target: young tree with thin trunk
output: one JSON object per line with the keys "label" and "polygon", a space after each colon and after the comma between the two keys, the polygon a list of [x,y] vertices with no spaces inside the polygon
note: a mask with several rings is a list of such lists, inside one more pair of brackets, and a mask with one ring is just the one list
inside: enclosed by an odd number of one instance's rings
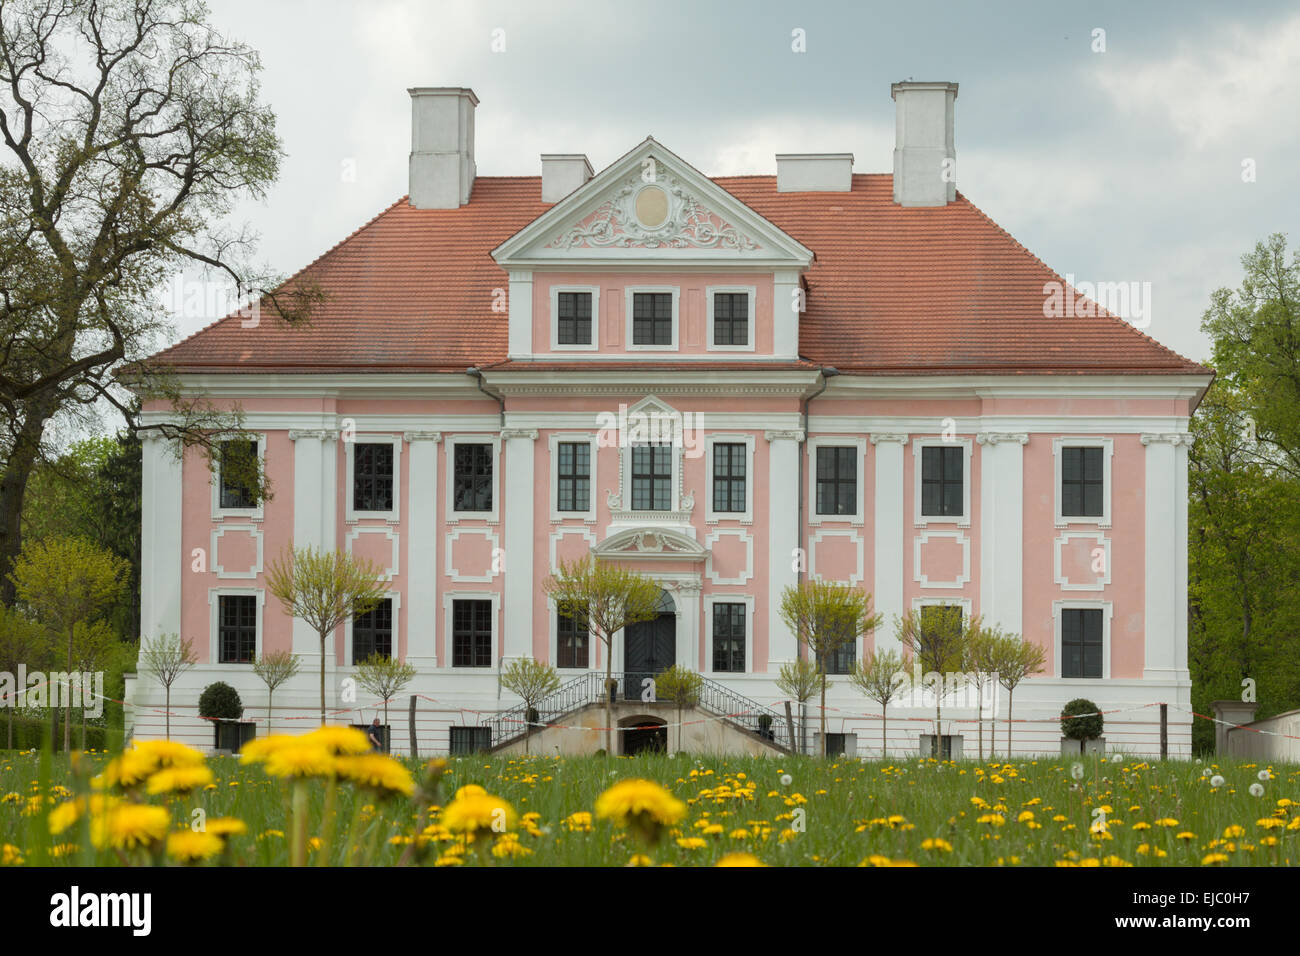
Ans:
{"label": "young tree with thin trunk", "polygon": [[901,695],[902,689],[907,682],[908,662],[899,652],[891,650],[875,650],[865,655],[850,675],[850,681],[869,699],[882,706],[882,757],[887,758],[888,751],[887,736],[887,706]]}
{"label": "young tree with thin trunk", "polygon": [[309,546],[287,550],[268,567],[266,578],[268,591],[279,600],[286,613],[302,620],[318,635],[320,651],[320,720],[323,727],[326,721],[325,663],[328,637],[347,620],[371,610],[387,595],[387,585],[381,581],[382,570],[374,562],[337,551],[325,551]]}
{"label": "young tree with thin trunk", "polygon": [[871,595],[859,588],[836,582],[810,580],[786,588],[782,596],[780,614],[783,622],[814,655],[820,682],[820,727],[822,757],[827,755],[826,718],[825,700],[827,684],[826,660],[842,647],[854,645],[859,637],[873,630],[880,622],[882,616],[871,612]]}
{"label": "young tree with thin trunk", "polygon": [[13,721],[15,712],[22,701],[24,688],[17,685],[19,666],[38,667],[49,652],[47,632],[39,623],[31,619],[22,609],[0,606],[0,671],[13,676],[0,687],[0,705],[7,710],[7,749],[13,749]]}
{"label": "young tree with thin trunk", "polygon": [[656,618],[662,589],[659,584],[643,574],[618,565],[597,560],[590,555],[577,561],[561,561],[558,570],[544,581],[543,588],[553,601],[559,614],[572,618],[605,646],[606,679],[605,684],[605,751],[612,756],[612,698],[617,685],[612,676],[612,644],[615,634],[627,627]]}
{"label": "young tree with thin trunk", "polygon": [[[962,668],[969,677],[977,695],[977,722],[978,754],[980,761],[984,759],[983,738],[983,703],[984,689],[996,683],[996,665],[993,659],[993,653],[997,637],[1002,633],[994,626],[985,625],[979,615],[974,615],[968,622],[962,648]],[[993,754],[993,741],[991,732],[989,754]]]}
{"label": "young tree with thin trunk", "polygon": [[300,659],[290,651],[280,650],[262,656],[253,662],[253,671],[268,687],[267,734],[272,734],[272,707],[274,691],[298,674],[300,667]]}
{"label": "young tree with thin trunk", "polygon": [[928,606],[908,613],[896,622],[897,637],[905,652],[911,656],[928,680],[934,683],[936,715],[933,757],[938,757],[942,754],[941,702],[947,691],[945,676],[957,672],[964,661],[966,633],[962,620],[962,608],[958,606]]}
{"label": "young tree with thin trunk", "polygon": [[170,740],[170,698],[171,688],[181,675],[198,663],[194,653],[192,641],[180,639],[178,634],[160,636],[155,642],[143,641],[140,663],[142,673],[157,680],[165,689],[165,737]]}
{"label": "young tree with thin trunk", "polygon": [[800,727],[799,750],[801,754],[806,752],[806,706],[808,701],[817,695],[821,687],[821,677],[816,663],[801,658],[781,665],[775,685],[782,692],[800,705]]}
{"label": "young tree with thin trunk", "polygon": [[[128,562],[99,549],[84,538],[60,536],[29,544],[15,563],[11,577],[18,599],[29,608],[66,650],[67,674],[73,672],[75,631],[77,623],[93,623],[101,613],[119,600],[129,573]],[[65,696],[64,748],[70,751],[72,694],[70,686]]]}
{"label": "young tree with thin trunk", "polygon": [[1021,639],[1020,635],[999,633],[993,645],[990,660],[999,682],[1008,692],[1007,735],[1008,759],[1012,752],[1012,702],[1014,690],[1024,679],[1043,670],[1045,666],[1046,656],[1041,646]]}
{"label": "young tree with thin trunk", "polygon": [[685,709],[697,705],[700,701],[703,685],[703,679],[701,675],[680,665],[674,665],[657,676],[655,680],[655,695],[657,700],[669,701],[675,705],[677,716],[678,752],[682,747],[682,723]]}
{"label": "young tree with thin trunk", "polygon": [[[90,421],[98,404],[116,408],[131,426],[211,451],[219,431],[239,428],[243,416],[186,395],[166,368],[138,363],[168,334],[169,317],[155,293],[171,277],[200,271],[232,286],[231,317],[249,327],[258,321],[298,323],[322,297],[314,284],[283,284],[253,262],[254,233],[226,223],[240,201],[263,198],[277,178],[283,154],[272,111],[261,102],[259,54],[210,26],[206,6],[194,0],[7,0],[0,5],[0,157],[0,297],[0,603],[11,605],[16,594],[7,575],[23,546],[22,510],[29,479],[47,446],[50,423],[61,420]],[[142,423],[123,386],[171,404],[168,423]],[[234,315],[238,300],[248,303],[247,318]]]}
{"label": "young tree with thin trunk", "polygon": [[530,657],[511,659],[501,671],[500,682],[502,687],[521,698],[526,709],[525,752],[530,753],[530,739],[539,716],[535,710],[537,702],[560,687],[560,679],[554,667]]}
{"label": "young tree with thin trunk", "polygon": [[[359,685],[364,689],[380,698],[383,707],[385,728],[389,727],[388,704],[416,675],[417,671],[413,665],[399,661],[391,656],[375,653],[356,666],[356,678]],[[389,735],[391,746],[391,729]]]}

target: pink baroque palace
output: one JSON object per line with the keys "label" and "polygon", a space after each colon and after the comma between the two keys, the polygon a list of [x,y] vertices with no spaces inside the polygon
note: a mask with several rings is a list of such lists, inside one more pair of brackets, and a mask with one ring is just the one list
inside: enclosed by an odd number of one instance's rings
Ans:
{"label": "pink baroque palace", "polygon": [[[710,178],[651,137],[596,174],[583,154],[543,154],[539,176],[477,177],[471,89],[413,88],[409,192],[301,272],[328,294],[309,328],[230,315],[149,360],[171,368],[189,394],[244,411],[274,495],[259,502],[197,452],[180,455],[157,438],[144,443],[143,636],[178,634],[193,641],[199,662],[172,690],[172,735],[210,748],[215,732],[196,715],[199,692],[218,679],[234,685],[246,706],[242,735],[305,731],[318,723],[320,651],[317,636],[267,592],[266,567],[292,543],[351,552],[383,567],[387,600],[337,629],[324,657],[331,722],[367,724],[383,709],[352,680],[357,662],[378,652],[412,663],[418,674],[389,707],[391,749],[408,752],[414,726],[420,754],[490,750],[580,754],[603,746],[605,647],[555,610],[541,584],[558,562],[592,555],[640,570],[662,584],[659,616],[615,636],[615,748],[767,753],[819,745],[815,703],[788,722],[777,673],[802,651],[778,613],[782,591],[812,576],[869,590],[886,624],[828,660],[827,749],[852,756],[919,753],[935,734],[933,692],[915,692],[891,706],[885,741],[879,711],[845,676],[873,648],[898,647],[893,619],[913,610],[955,606],[1043,647],[1047,665],[1014,692],[1013,753],[1061,753],[1060,707],[1084,696],[1106,710],[1105,747],[1150,755],[1160,747],[1159,703],[1169,704],[1169,753],[1190,754],[1186,483],[1189,417],[1212,375],[1079,293],[958,192],[953,178],[956,83],[894,83],[897,136],[892,174],[855,174],[850,153],[777,155],[776,174]],[[956,691],[943,701],[943,746],[974,756],[978,717],[1007,753],[1006,693]],[[556,666],[562,687],[529,714],[498,679],[509,660],[528,656]],[[703,675],[702,700],[680,720],[672,706],[646,700],[647,679],[674,663]],[[128,681],[134,736],[163,735],[163,688],[141,675]],[[299,655],[302,671],[268,700],[251,662],[278,649]],[[166,420],[168,405],[147,405],[146,421]]]}

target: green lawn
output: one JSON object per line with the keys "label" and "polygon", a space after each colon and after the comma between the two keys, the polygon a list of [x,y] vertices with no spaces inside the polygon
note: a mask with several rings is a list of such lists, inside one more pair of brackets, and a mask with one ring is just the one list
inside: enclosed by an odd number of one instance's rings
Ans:
{"label": "green lawn", "polygon": [[[417,846],[418,807],[405,796],[377,799],[340,783],[332,798],[333,839],[322,822],[329,785],[317,777],[293,785],[233,758],[209,758],[214,782],[188,795],[140,795],[140,800],[166,809],[175,830],[218,818],[238,818],[248,827],[207,864],[287,865],[294,788],[305,806],[306,834],[329,846],[331,862],[343,862],[345,845],[356,847],[356,862],[395,864],[408,850],[423,849],[425,865],[626,865],[635,854],[672,865],[712,865],[729,852],[748,852],[769,865],[847,865],[895,863],[1001,865],[1293,865],[1300,862],[1300,767],[1095,758],[1000,762],[877,761],[677,756],[617,758],[450,758]],[[53,756],[43,777],[39,755],[11,753],[0,758],[0,840],[6,862],[115,865],[171,862],[161,850],[94,850],[86,817],[59,835],[50,837],[46,813],[85,789],[107,761],[106,755],[88,755],[78,776],[65,758]],[[610,820],[583,817],[609,785],[632,776],[655,780],[686,805],[685,817],[648,848]],[[518,817],[509,837],[493,834],[470,847],[440,826],[441,808],[466,784],[476,784],[512,805]],[[419,780],[422,765],[407,763]],[[312,862],[325,850],[312,846]]]}

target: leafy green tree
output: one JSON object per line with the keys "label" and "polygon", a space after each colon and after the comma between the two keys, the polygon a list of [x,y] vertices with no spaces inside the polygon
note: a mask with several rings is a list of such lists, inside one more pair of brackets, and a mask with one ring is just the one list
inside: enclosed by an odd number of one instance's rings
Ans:
{"label": "leafy green tree", "polygon": [[279,600],[286,613],[302,620],[318,634],[320,649],[320,718],[322,727],[326,721],[325,663],[328,637],[344,622],[373,609],[386,595],[387,587],[380,579],[382,571],[374,562],[341,552],[320,550],[309,546],[287,550],[268,567],[266,575],[267,590]]}
{"label": "leafy green tree", "polygon": [[1043,648],[1036,644],[1022,640],[1019,635],[999,631],[994,632],[989,639],[986,662],[989,669],[997,675],[998,682],[1008,693],[1007,722],[1007,754],[1009,759],[1012,753],[1012,710],[1014,689],[1026,678],[1044,670],[1046,660]]}
{"label": "leafy green tree", "polygon": [[[367,691],[377,696],[382,702],[385,727],[389,726],[388,708],[389,702],[417,675],[417,669],[412,665],[383,654],[375,653],[357,665],[355,674],[358,684]],[[391,747],[391,729],[389,742]]]}
{"label": "leafy green tree", "polygon": [[701,675],[680,665],[673,665],[655,677],[655,699],[674,703],[677,713],[677,751],[682,749],[682,725],[684,710],[695,706],[700,702],[703,685],[703,679]]}
{"label": "leafy green tree", "polygon": [[254,673],[265,683],[268,689],[267,724],[267,735],[272,733],[272,711],[273,695],[276,689],[294,677],[300,670],[300,659],[290,651],[282,650],[263,655],[253,662]]}
{"label": "leafy green tree", "polygon": [[605,711],[605,751],[612,755],[612,703],[617,684],[612,677],[612,643],[615,634],[627,627],[656,618],[662,590],[659,584],[639,572],[612,563],[599,561],[590,556],[574,561],[561,561],[558,570],[544,581],[543,587],[554,603],[558,613],[571,618],[605,645],[606,678]]}
{"label": "leafy green tree", "polygon": [[140,667],[143,674],[156,680],[165,688],[165,737],[170,740],[170,695],[172,687],[179,678],[197,663],[192,642],[187,639],[183,640],[176,634],[159,636],[155,641],[142,640]]}
{"label": "leafy green tree", "polygon": [[[30,668],[37,667],[46,657],[49,652],[48,634],[45,628],[21,609],[0,606],[0,670],[13,676],[16,683],[20,664]],[[15,684],[11,691],[0,691],[7,699],[0,701],[0,705],[5,707],[7,715],[7,749],[13,749],[13,719],[24,689]]]}
{"label": "leafy green tree", "polygon": [[[138,364],[168,333],[167,315],[153,294],[166,279],[191,267],[231,282],[240,297],[259,304],[248,321],[299,321],[321,297],[318,288],[281,283],[251,263],[252,234],[223,226],[239,200],[262,198],[278,174],[282,151],[272,112],[259,101],[259,55],[244,44],[226,38],[207,22],[208,10],[197,0],[15,0],[0,5],[0,145],[8,159],[0,168],[0,409],[0,603],[11,604],[15,595],[9,573],[23,546],[21,518],[29,478],[46,447],[51,423],[89,420],[97,404],[117,409],[133,427],[149,429],[209,451],[222,434],[241,430],[242,415],[184,395],[166,368]],[[122,385],[171,404],[170,422],[142,424],[136,418]]]}
{"label": "leafy green tree", "polygon": [[[56,537],[29,544],[15,562],[11,576],[17,596],[66,648],[67,671],[73,671],[76,624],[93,622],[103,610],[117,601],[124,587],[129,569],[127,563],[81,538]],[[64,750],[71,747],[71,693],[65,701]]]}
{"label": "leafy green tree", "polygon": [[941,703],[948,689],[945,677],[959,671],[966,659],[967,631],[963,626],[961,606],[928,606],[909,612],[896,622],[897,637],[904,650],[915,660],[923,673],[934,682],[936,710],[935,733],[935,756],[940,755],[941,721]]}
{"label": "leafy green tree", "polygon": [[815,656],[820,686],[820,729],[822,745],[822,756],[826,756],[826,714],[825,701],[827,684],[826,661],[841,648],[854,644],[859,637],[873,630],[880,622],[882,616],[871,612],[871,595],[848,584],[817,580],[807,580],[784,590],[780,607],[781,620]]}
{"label": "leafy green tree", "polygon": [[529,753],[531,736],[538,719],[536,705],[540,700],[557,689],[561,683],[558,674],[553,666],[530,657],[511,659],[500,672],[500,686],[522,698],[526,709],[525,752]]}
{"label": "leafy green tree", "polygon": [[800,734],[799,750],[802,754],[807,751],[806,738],[806,703],[819,693],[822,685],[822,677],[818,665],[811,661],[801,658],[794,661],[781,664],[776,682],[778,690],[800,704]]}
{"label": "leafy green tree", "polygon": [[887,709],[889,704],[900,696],[907,682],[908,666],[906,659],[899,652],[892,650],[873,650],[863,656],[850,675],[850,681],[869,699],[879,704],[882,709],[882,758],[888,759],[887,725]]}

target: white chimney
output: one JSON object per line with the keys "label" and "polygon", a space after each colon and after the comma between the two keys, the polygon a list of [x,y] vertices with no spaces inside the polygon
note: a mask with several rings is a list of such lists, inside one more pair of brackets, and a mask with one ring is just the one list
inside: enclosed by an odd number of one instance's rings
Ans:
{"label": "white chimney", "polygon": [[474,111],[479,101],[469,88],[409,88],[412,105],[412,142],[409,165],[409,203],[416,208],[454,209],[468,203],[476,172],[474,153]]}
{"label": "white chimney", "polygon": [[958,88],[957,83],[908,81],[891,84],[891,93],[896,103],[896,145],[893,156],[893,201],[903,206],[942,206],[956,199],[954,129],[955,104]]}
{"label": "white chimney", "polygon": [[541,197],[543,202],[550,203],[558,202],[580,187],[593,177],[593,170],[585,154],[541,154],[542,172]]}
{"label": "white chimney", "polygon": [[852,190],[852,170],[854,158],[851,153],[825,153],[821,154],[777,154],[777,192],[830,191],[835,192]]}

